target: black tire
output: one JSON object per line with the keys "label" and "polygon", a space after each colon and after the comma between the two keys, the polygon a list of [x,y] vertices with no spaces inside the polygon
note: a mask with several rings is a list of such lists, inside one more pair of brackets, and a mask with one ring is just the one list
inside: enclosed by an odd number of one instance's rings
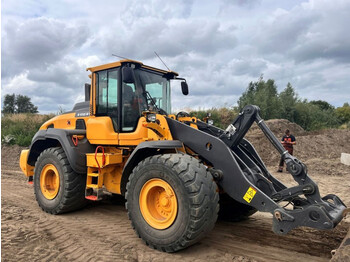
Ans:
{"label": "black tire", "polygon": [[[127,184],[126,199],[126,208],[133,227],[139,237],[143,239],[145,243],[155,249],[166,252],[174,252],[185,248],[197,242],[205,236],[208,232],[212,230],[217,219],[219,208],[219,196],[217,190],[217,186],[207,168],[196,159],[188,155],[180,154],[166,154],[148,157],[137,165],[130,176]],[[146,182],[155,178],[159,178],[167,182],[173,189],[176,195],[178,208],[175,220],[168,228],[160,230],[149,225],[143,217],[139,205],[139,197],[141,189]]]}
{"label": "black tire", "polygon": [[[85,198],[86,176],[74,173],[69,163],[66,155],[63,149],[59,147],[45,149],[39,156],[35,165],[34,176],[34,190],[37,201],[39,205],[45,212],[53,214],[59,214],[79,209],[85,206],[87,202]],[[60,184],[57,195],[52,199],[48,199],[44,196],[40,186],[40,178],[43,168],[49,164],[54,165],[58,171]]]}
{"label": "black tire", "polygon": [[248,219],[250,215],[251,216],[258,211],[253,207],[243,204],[233,199],[228,195],[224,193],[220,195],[220,202],[219,200],[220,205],[219,218],[221,220],[235,222],[237,222]]}

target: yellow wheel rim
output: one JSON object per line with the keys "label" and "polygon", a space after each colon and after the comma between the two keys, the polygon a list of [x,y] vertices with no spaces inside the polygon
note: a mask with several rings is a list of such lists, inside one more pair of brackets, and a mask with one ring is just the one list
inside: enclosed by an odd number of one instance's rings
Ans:
{"label": "yellow wheel rim", "polygon": [[146,182],[142,188],[140,193],[139,202],[140,209],[143,217],[149,225],[156,229],[166,229],[172,225],[176,218],[178,208],[176,195],[174,191],[170,185],[162,179],[155,178]]}
{"label": "yellow wheel rim", "polygon": [[59,190],[60,184],[59,174],[57,168],[52,164],[49,164],[45,165],[41,172],[40,177],[40,185],[41,191],[45,198],[50,199],[48,200],[54,199],[57,195]]}

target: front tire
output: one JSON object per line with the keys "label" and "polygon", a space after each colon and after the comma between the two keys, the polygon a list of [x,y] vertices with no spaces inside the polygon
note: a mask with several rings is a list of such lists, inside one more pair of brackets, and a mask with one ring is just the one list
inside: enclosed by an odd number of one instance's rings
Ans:
{"label": "front tire", "polygon": [[128,211],[128,215],[133,227],[138,235],[150,246],[161,251],[168,252],[174,252],[185,248],[197,242],[207,234],[214,226],[217,219],[217,215],[219,208],[219,196],[217,190],[217,186],[207,168],[196,159],[188,155],[180,154],[167,154],[148,157],[137,165],[130,176],[127,184],[126,199],[126,207]]}
{"label": "front tire", "polygon": [[59,214],[79,209],[86,205],[85,193],[86,181],[86,176],[75,173],[70,166],[66,155],[63,149],[59,147],[49,148],[43,151],[38,158],[35,165],[34,176],[34,190],[36,199],[39,205],[45,212],[53,214]]}

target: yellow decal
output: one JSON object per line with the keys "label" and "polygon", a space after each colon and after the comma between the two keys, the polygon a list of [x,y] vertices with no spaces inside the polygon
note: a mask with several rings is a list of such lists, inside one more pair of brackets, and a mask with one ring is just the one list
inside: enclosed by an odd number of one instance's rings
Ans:
{"label": "yellow decal", "polygon": [[249,188],[245,194],[243,198],[246,202],[250,203],[254,197],[257,191],[252,187],[249,187]]}

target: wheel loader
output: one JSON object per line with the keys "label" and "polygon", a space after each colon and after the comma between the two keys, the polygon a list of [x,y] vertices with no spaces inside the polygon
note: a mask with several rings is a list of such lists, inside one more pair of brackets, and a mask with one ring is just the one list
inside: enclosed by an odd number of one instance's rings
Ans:
{"label": "wheel loader", "polygon": [[[109,194],[124,195],[127,214],[136,233],[149,246],[164,252],[174,252],[185,248],[199,241],[213,228],[219,212],[233,220],[243,219],[258,211],[272,213],[272,231],[282,235],[297,227],[303,226],[320,229],[332,229],[340,222],[347,206],[334,194],[321,197],[317,184],[308,175],[307,167],[295,157],[289,154],[260,117],[258,106],[247,105],[225,130],[214,126],[207,118],[203,121],[184,112],[171,115],[170,82],[180,81],[183,95],[188,95],[188,86],[185,79],[178,77],[178,73],[155,68],[133,60],[125,60],[89,68],[91,84],[85,84],[85,102],[77,103],[72,110],[55,117],[43,124],[32,140],[30,148],[21,152],[20,165],[29,182],[33,184],[35,196],[39,206],[47,213],[59,214],[83,208],[89,201],[99,201]],[[289,172],[296,182],[296,186],[287,187],[270,173],[252,145],[244,136],[255,121],[285,161]],[[285,203],[289,203],[291,208],[286,207]]]}

